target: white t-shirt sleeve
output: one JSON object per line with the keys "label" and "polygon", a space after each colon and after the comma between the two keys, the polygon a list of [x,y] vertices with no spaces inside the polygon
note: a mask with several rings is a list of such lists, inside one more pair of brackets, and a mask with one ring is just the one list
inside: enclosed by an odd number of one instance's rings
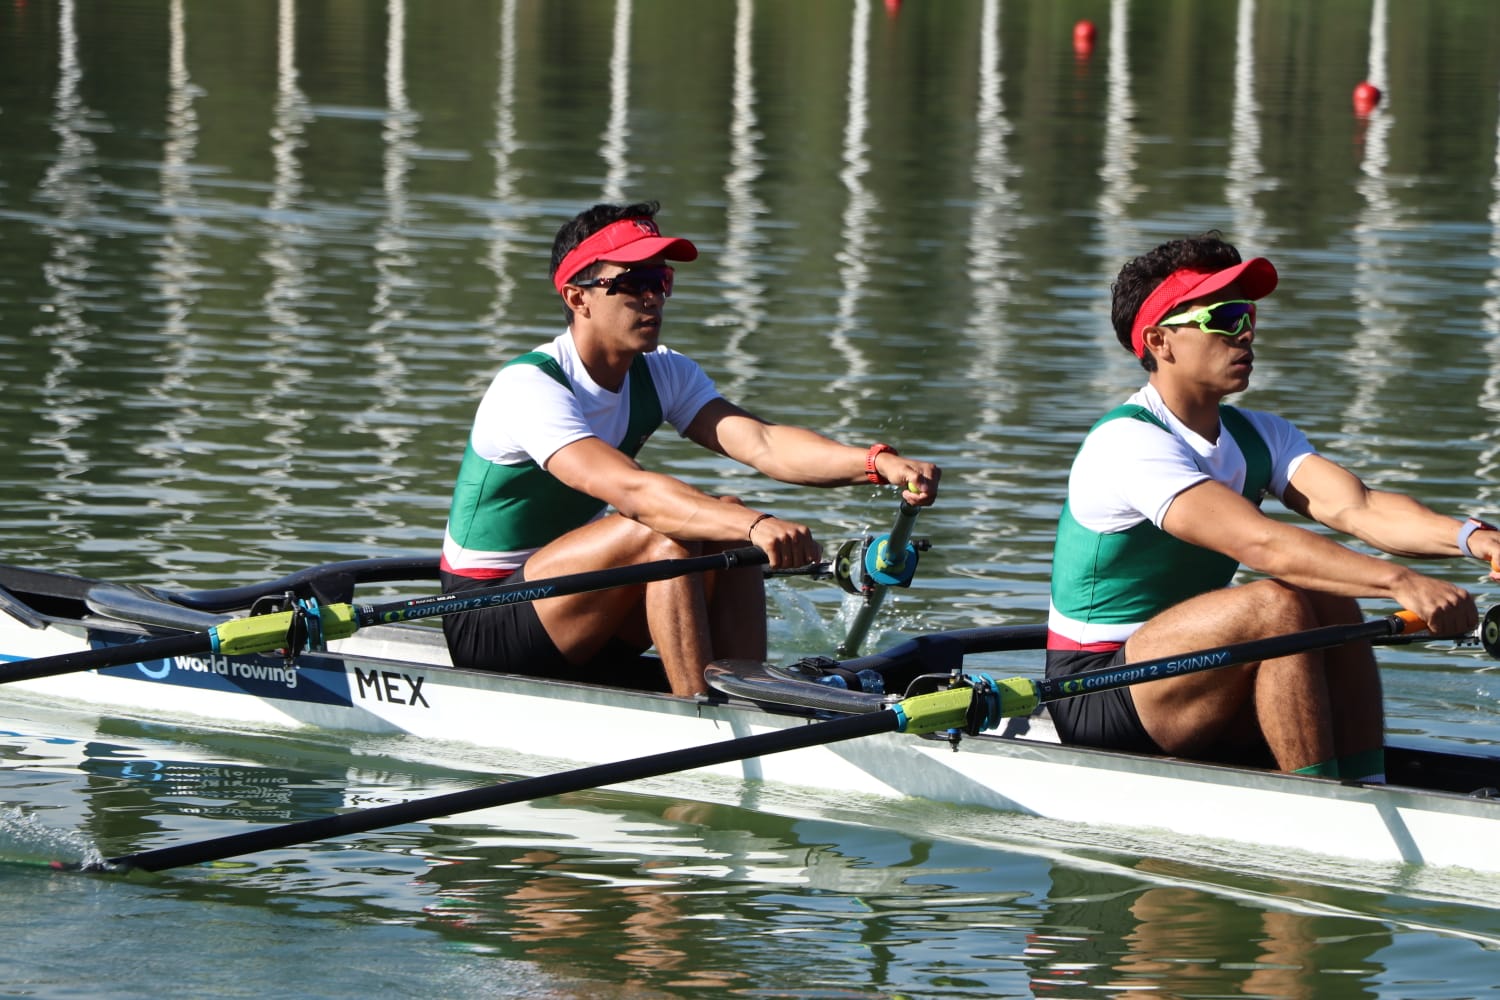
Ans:
{"label": "white t-shirt sleeve", "polygon": [[[1122,532],[1147,519],[1159,528],[1172,501],[1185,490],[1212,477],[1199,463],[1190,445],[1181,438],[1143,420],[1123,418],[1108,421],[1087,436],[1074,463],[1069,482],[1069,507],[1075,519],[1089,529],[1102,532]],[[1316,453],[1304,434],[1286,419],[1265,412],[1240,410],[1264,439],[1270,454],[1271,468],[1270,491],[1280,499],[1297,467],[1308,455]]]}
{"label": "white t-shirt sleeve", "polygon": [[1121,418],[1105,422],[1086,437],[1069,475],[1068,500],[1071,514],[1082,526],[1097,532],[1121,532],[1147,519],[1159,527],[1172,500],[1180,493],[1210,477],[1198,467],[1187,443],[1149,421]]}
{"label": "white t-shirt sleeve", "polygon": [[574,394],[541,369],[528,363],[506,366],[497,374],[478,407],[471,440],[476,452],[493,462],[515,464],[530,459],[543,466],[562,447],[593,434]]}
{"label": "white t-shirt sleeve", "polygon": [[686,356],[670,349],[663,348],[647,356],[648,365],[663,409],[663,417],[681,436],[705,404],[720,396],[715,384],[698,363]]}
{"label": "white t-shirt sleeve", "polygon": [[1317,453],[1303,432],[1289,421],[1277,415],[1258,411],[1240,410],[1260,434],[1266,443],[1271,455],[1271,480],[1269,486],[1271,493],[1279,499],[1283,497],[1292,476],[1305,458]]}

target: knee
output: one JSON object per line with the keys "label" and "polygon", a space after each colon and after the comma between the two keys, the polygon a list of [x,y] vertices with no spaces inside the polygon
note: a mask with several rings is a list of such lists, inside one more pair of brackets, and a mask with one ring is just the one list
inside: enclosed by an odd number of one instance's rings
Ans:
{"label": "knee", "polygon": [[1316,627],[1322,623],[1316,605],[1307,592],[1278,580],[1259,580],[1245,586],[1252,612],[1266,628],[1279,631],[1299,631]]}
{"label": "knee", "polygon": [[1310,594],[1315,614],[1319,625],[1346,624],[1357,623],[1363,619],[1364,613],[1357,601],[1353,598],[1329,594]]}
{"label": "knee", "polygon": [[701,542],[679,540],[642,527],[639,549],[642,561],[655,561],[694,557],[703,553],[703,546]]}

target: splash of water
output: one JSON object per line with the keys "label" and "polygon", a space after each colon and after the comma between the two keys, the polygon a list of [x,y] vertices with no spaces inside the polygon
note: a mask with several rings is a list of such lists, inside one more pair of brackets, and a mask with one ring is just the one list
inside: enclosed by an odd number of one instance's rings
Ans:
{"label": "splash of water", "polygon": [[16,807],[0,808],[0,861],[21,864],[41,864],[62,868],[98,868],[104,866],[106,860],[96,845],[77,831],[60,829],[46,825],[33,813],[26,812]]}

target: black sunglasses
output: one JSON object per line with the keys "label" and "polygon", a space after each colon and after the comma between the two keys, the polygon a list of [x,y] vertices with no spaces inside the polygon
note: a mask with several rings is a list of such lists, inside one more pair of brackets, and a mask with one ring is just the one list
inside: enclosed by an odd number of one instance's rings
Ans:
{"label": "black sunglasses", "polygon": [[648,292],[653,292],[669,298],[672,293],[674,269],[669,266],[655,267],[627,270],[611,277],[587,279],[571,283],[581,288],[606,288],[606,296],[619,293],[635,298],[640,297]]}

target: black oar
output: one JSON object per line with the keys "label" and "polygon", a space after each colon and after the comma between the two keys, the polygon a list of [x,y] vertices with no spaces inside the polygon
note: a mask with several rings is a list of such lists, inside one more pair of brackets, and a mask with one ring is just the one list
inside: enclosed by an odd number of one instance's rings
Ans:
{"label": "black oar", "polygon": [[[978,685],[986,700],[980,719],[981,729],[998,725],[998,719],[1030,715],[1038,705],[1121,687],[1341,645],[1360,640],[1413,635],[1426,629],[1425,623],[1412,612],[1403,610],[1391,615],[1354,623],[1325,626],[1308,630],[1083,672],[1064,677],[1036,679],[1017,677],[997,681],[986,676],[969,678]],[[1500,648],[1485,646],[1492,656],[1500,659]],[[1430,635],[1434,641],[1462,637]]]}
{"label": "black oar", "polygon": [[[997,727],[1001,719],[1031,715],[1039,705],[1119,687],[1341,645],[1358,640],[1410,642],[1481,638],[1488,655],[1500,660],[1500,607],[1490,608],[1478,635],[1444,636],[1425,633],[1426,626],[1413,612],[1401,611],[1389,616],[1308,630],[1094,670],[1058,678],[1011,677],[998,680],[986,673],[969,671],[963,679],[978,690],[971,734]],[[1044,626],[1001,626],[916,635],[883,652],[838,662],[815,657],[784,667],[765,668],[771,678],[802,679],[838,668],[847,673],[870,669],[883,673],[911,666],[936,678],[958,670],[966,654],[1044,648],[1046,631]],[[783,687],[774,692],[787,704],[852,713],[877,711],[885,705],[884,696],[808,685],[817,698],[787,698]],[[710,684],[727,693],[756,700],[769,699],[770,685],[733,667],[731,660],[708,667]]]}
{"label": "black oar", "polygon": [[13,662],[0,670],[0,683],[35,679],[73,672],[204,653],[232,656],[268,652],[303,645],[291,640],[294,628],[311,634],[317,644],[347,637],[362,627],[410,621],[473,610],[663,580],[694,573],[763,565],[769,561],[765,552],[755,547],[742,547],[710,555],[658,561],[537,580],[491,586],[457,594],[438,595],[376,605],[331,604],[230,620],[203,631]]}
{"label": "black oar", "polygon": [[930,733],[964,726],[972,693],[963,687],[913,697],[880,712],[852,716],[680,750],[372,808],[176,846],[110,858],[102,866],[55,863],[52,867],[96,870],[120,868],[156,871],[198,864],[470,811],[584,790],[780,752],[831,743],[884,732]]}

